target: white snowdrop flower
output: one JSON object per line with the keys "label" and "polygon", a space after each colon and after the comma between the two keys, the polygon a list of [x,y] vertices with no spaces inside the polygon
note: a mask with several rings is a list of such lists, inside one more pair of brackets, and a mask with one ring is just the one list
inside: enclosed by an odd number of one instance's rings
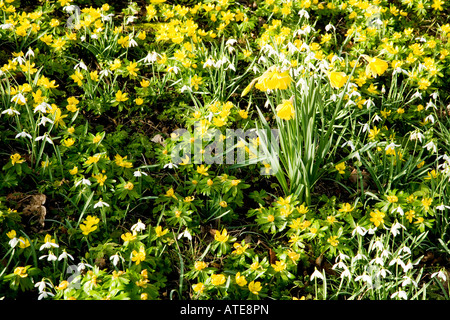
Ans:
{"label": "white snowdrop flower", "polygon": [[346,268],[346,264],[342,261],[339,261],[339,262],[333,265],[332,269],[334,270],[338,268],[340,269],[344,269]]}
{"label": "white snowdrop flower", "polygon": [[362,259],[367,260],[367,257],[366,256],[361,254],[362,253],[359,253],[352,258],[352,263],[356,261],[362,260],[364,260]]}
{"label": "white snowdrop flower", "polygon": [[397,222],[396,223],[392,225],[391,230],[390,230],[394,237],[395,237],[400,233],[399,229],[402,228],[406,230],[405,226],[404,226],[401,224]]}
{"label": "white snowdrop flower", "polygon": [[157,61],[158,55],[156,52],[148,52],[148,54],[143,58],[143,62],[146,63],[153,63]]}
{"label": "white snowdrop flower", "polygon": [[392,254],[387,250],[385,248],[380,255],[381,258],[386,258],[390,255]]}
{"label": "white snowdrop flower", "polygon": [[184,232],[180,233],[177,238],[178,239],[182,238],[180,237],[186,237],[190,242],[192,239],[192,237],[188,229],[185,229]]}
{"label": "white snowdrop flower", "polygon": [[392,300],[393,299],[397,297],[405,300],[409,299],[407,297],[407,293],[405,291],[401,290],[398,291],[394,293],[390,296]]}
{"label": "white snowdrop flower", "polygon": [[137,17],[133,16],[129,16],[126,21],[126,23],[127,25],[134,22],[135,19],[136,21]]}
{"label": "white snowdrop flower", "polygon": [[45,291],[44,291],[40,292],[40,293],[38,297],[38,300],[41,300],[46,298],[50,296],[51,297],[55,296],[54,295],[53,293]]}
{"label": "white snowdrop flower", "polygon": [[336,94],[332,94],[330,97],[330,100],[334,102],[336,102],[336,101],[338,97]]}
{"label": "white snowdrop flower", "polygon": [[88,69],[87,67],[81,59],[79,63],[75,65],[74,69],[80,68],[87,71]]}
{"label": "white snowdrop flower", "polygon": [[365,105],[368,110],[371,106],[375,106],[375,104],[371,98],[368,99],[362,104]]}
{"label": "white snowdrop flower", "polygon": [[231,62],[225,70],[232,69],[230,70],[236,71],[235,67]]}
{"label": "white snowdrop flower", "polygon": [[189,86],[185,85],[181,88],[181,92],[183,93],[184,91],[188,91],[192,92],[192,90]]}
{"label": "white snowdrop flower", "polygon": [[382,244],[381,240],[379,240],[375,241],[372,245],[371,243],[371,246],[369,246],[369,252],[373,250],[374,249],[378,249],[376,250],[381,251],[384,249],[383,242]]}
{"label": "white snowdrop flower", "polygon": [[79,7],[75,5],[68,5],[63,7],[63,11],[68,12],[66,13],[71,13],[77,9],[79,9]]}
{"label": "white snowdrop flower", "polygon": [[13,248],[19,243],[19,239],[15,237],[9,240],[11,241],[8,242],[11,248]]}
{"label": "white snowdrop flower", "polygon": [[73,256],[67,253],[65,249],[62,254],[60,254],[59,258],[58,256],[58,261],[62,261],[60,260],[65,259],[71,258],[69,259],[74,260]]}
{"label": "white snowdrop flower", "polygon": [[27,138],[32,139],[32,136],[26,132],[24,131],[22,131],[22,132],[16,135],[15,137],[16,139],[19,138]]}
{"label": "white snowdrop flower", "polygon": [[355,280],[355,281],[359,281],[361,280],[363,281],[370,286],[372,286],[372,277],[369,275],[365,273],[364,274],[356,277]]}
{"label": "white snowdrop flower", "polygon": [[374,124],[376,120],[378,122],[382,120],[382,118],[378,115],[376,114],[373,119],[372,121]]}
{"label": "white snowdrop flower", "polygon": [[258,60],[258,64],[263,64],[267,62],[267,59],[263,56],[261,56]]}
{"label": "white snowdrop flower", "polygon": [[48,255],[44,255],[39,258],[39,260],[41,260],[45,258],[47,258],[47,261],[56,261],[57,259],[56,255],[55,255],[51,252],[50,251]]}
{"label": "white snowdrop flower", "polygon": [[430,141],[430,142],[426,144],[423,148],[425,148],[429,151],[431,150],[435,153],[437,152],[437,148],[433,141]]}
{"label": "white snowdrop flower", "polygon": [[142,175],[147,176],[148,174],[139,170],[137,170],[133,172],[134,177],[141,177]]}
{"label": "white snowdrop flower", "polygon": [[92,269],[93,268],[92,265],[82,262],[80,262],[77,267],[78,272],[81,272],[87,268],[85,267],[88,267]]}
{"label": "white snowdrop flower", "polygon": [[11,102],[13,102],[17,103],[24,104],[26,103],[26,99],[23,95],[22,93],[17,93],[19,94],[14,95],[11,100]]}
{"label": "white snowdrop flower", "polygon": [[311,276],[310,280],[312,281],[313,280],[316,278],[322,279],[323,280],[324,278],[322,273],[318,271],[316,267],[315,266],[315,270]]}
{"label": "white snowdrop flower", "polygon": [[34,287],[38,288],[39,292],[45,291],[44,290],[47,286],[47,282],[46,284],[45,279],[40,280],[42,281],[36,283]]}
{"label": "white snowdrop flower", "polygon": [[111,21],[114,16],[114,14],[110,13],[112,14],[104,15],[102,13],[101,17],[102,21]]}
{"label": "white snowdrop flower", "polygon": [[343,148],[348,145],[351,149],[353,152],[355,149],[355,147],[352,141],[350,140],[346,141],[345,143],[343,143],[341,147]]}
{"label": "white snowdrop flower", "polygon": [[349,279],[351,279],[351,274],[348,268],[346,267],[345,267],[343,272],[342,272],[340,276],[342,279],[346,277]]}
{"label": "white snowdrop flower", "polygon": [[351,106],[352,105],[356,105],[356,104],[353,100],[349,100],[345,105],[345,107]]}
{"label": "white snowdrop flower", "polygon": [[403,261],[399,258],[395,258],[391,260],[389,264],[389,266],[391,266],[395,264],[402,266],[403,269],[405,265]]}
{"label": "white snowdrop flower", "polygon": [[[44,126],[48,123],[49,123],[53,124],[53,120],[50,119],[44,116],[42,116],[40,120],[37,124],[39,126]],[[35,141],[38,141],[44,139],[44,136],[40,136],[35,139]]]}
{"label": "white snowdrop flower", "polygon": [[107,77],[112,74],[112,71],[108,69],[104,69],[100,71],[99,74],[101,76]]}
{"label": "white snowdrop flower", "polygon": [[381,257],[377,257],[373,259],[368,263],[371,264],[377,264],[381,266],[384,266],[384,262],[382,258]]}
{"label": "white snowdrop flower", "polygon": [[373,227],[375,228],[369,228],[367,232],[368,232],[369,235],[371,235],[375,234],[376,230],[377,232],[377,227]]}
{"label": "white snowdrop flower", "polygon": [[28,49],[28,50],[25,55],[25,58],[29,58],[27,57],[32,56],[34,57],[34,52],[31,48],[30,46]]}
{"label": "white snowdrop flower", "polygon": [[129,42],[128,47],[134,47],[138,46],[137,42],[133,39],[130,39]]}
{"label": "white snowdrop flower", "polygon": [[90,186],[91,184],[90,180],[83,177],[82,179],[81,179],[76,182],[75,181],[75,185],[74,183],[75,187],[77,187],[81,184],[85,185]]}
{"label": "white snowdrop flower", "polygon": [[410,140],[419,140],[421,143],[423,138],[424,140],[424,136],[420,131],[416,130],[417,131],[411,132],[410,136]]}
{"label": "white snowdrop flower", "polygon": [[389,144],[385,147],[385,151],[391,150],[392,148],[392,150],[395,149],[395,148],[401,146],[399,145],[398,145],[393,142]]}
{"label": "white snowdrop flower", "polygon": [[140,232],[145,230],[146,229],[146,225],[139,219],[138,218],[138,222],[131,227],[131,231]]}
{"label": "white snowdrop flower", "polygon": [[408,271],[413,269],[413,263],[412,265],[411,261],[407,261],[409,262],[405,265],[405,264],[402,266],[403,270],[405,273],[408,272]]}
{"label": "white snowdrop flower", "polygon": [[203,68],[211,67],[215,66],[215,64],[214,60],[213,60],[210,58],[209,57],[203,65]]}
{"label": "white snowdrop flower", "polygon": [[434,123],[435,121],[434,116],[432,114],[428,115],[425,119],[424,118],[425,122],[429,122]]}
{"label": "white snowdrop flower", "polygon": [[369,130],[370,130],[370,125],[367,123],[366,122],[363,126],[363,132],[365,132]]}
{"label": "white snowdrop flower", "polygon": [[431,96],[435,101],[439,96],[439,95],[438,91],[435,91],[435,92],[431,94]]}
{"label": "white snowdrop flower", "polygon": [[410,284],[412,284],[416,287],[417,287],[417,283],[412,279],[408,276],[403,276],[404,281],[403,279],[401,286],[404,287]]}
{"label": "white snowdrop flower", "polygon": [[100,198],[98,202],[94,204],[94,209],[100,207],[100,208],[105,207],[109,207],[110,205],[102,200],[102,198]]}
{"label": "white snowdrop flower", "polygon": [[163,168],[170,168],[168,169],[178,168],[178,167],[177,165],[170,162],[171,163],[165,164]]}
{"label": "white snowdrop flower", "polygon": [[427,109],[432,108],[437,109],[436,105],[430,100],[426,105],[426,110],[429,110]]}
{"label": "white snowdrop flower", "polygon": [[[35,138],[35,140],[36,142],[41,140],[45,140],[47,143],[52,144],[53,144],[53,141],[48,137],[48,133],[44,133],[44,135],[43,136],[39,136]],[[51,121],[51,120],[45,117],[41,117],[44,118],[45,118]],[[41,125],[41,121],[40,123],[37,124],[40,125]],[[52,121],[51,123],[53,123]]]}
{"label": "white snowdrop flower", "polygon": [[98,39],[98,35],[94,33],[95,34],[91,34],[91,38],[94,39]]}
{"label": "white snowdrop flower", "polygon": [[288,48],[289,53],[292,54],[298,51],[298,49],[292,42],[288,42],[287,46]]}
{"label": "white snowdrop flower", "polygon": [[39,251],[41,251],[45,249],[55,248],[59,248],[59,245],[55,243],[51,242],[46,242],[40,247]]}
{"label": "white snowdrop flower", "polygon": [[376,275],[377,277],[382,276],[380,277],[384,278],[388,275],[386,274],[393,274],[388,270],[383,268],[379,270]]}
{"label": "white snowdrop flower", "polygon": [[16,57],[13,59],[13,62],[17,62],[20,64],[18,65],[22,65],[26,62],[25,61],[24,57],[20,56]]}
{"label": "white snowdrop flower", "polygon": [[436,276],[445,282],[447,281],[447,277],[445,272],[442,269],[440,270],[439,271],[432,274],[431,277],[432,278],[436,277]]}
{"label": "white snowdrop flower", "polygon": [[298,12],[299,17],[301,18],[305,17],[304,18],[308,19],[310,18],[309,14],[306,10],[302,9]]}
{"label": "white snowdrop flower", "polygon": [[395,208],[393,209],[392,209],[391,213],[395,213],[396,212],[400,214],[402,217],[404,214],[404,210],[399,206]]}
{"label": "white snowdrop flower", "polygon": [[344,261],[350,259],[350,257],[348,255],[341,253],[336,257],[336,262],[338,258],[340,261]]}
{"label": "white snowdrop flower", "polygon": [[7,30],[7,29],[11,29],[14,25],[10,23],[5,23],[7,24],[2,24],[0,25],[0,29]]}
{"label": "white snowdrop flower", "polygon": [[422,94],[418,91],[412,95],[412,98],[415,99],[417,98],[422,99]]}
{"label": "white snowdrop flower", "polygon": [[116,255],[112,255],[110,258],[110,259],[115,267],[116,266],[117,266],[118,263],[121,258],[118,254],[114,254]]}
{"label": "white snowdrop flower", "polygon": [[42,113],[47,113],[50,108],[51,108],[50,104],[46,103],[47,102],[43,102],[41,103],[34,108],[34,113],[36,113],[38,111]]}
{"label": "white snowdrop flower", "polygon": [[353,237],[357,233],[362,236],[365,236],[367,232],[367,228],[366,230],[365,228],[358,225],[357,225],[355,229],[353,230],[352,235]]}
{"label": "white snowdrop flower", "polygon": [[333,24],[330,23],[325,26],[325,29],[328,33],[332,28],[334,32],[336,28],[335,27]]}
{"label": "white snowdrop flower", "polygon": [[237,43],[237,40],[235,39],[230,39],[226,41],[226,46],[232,46]]}
{"label": "white snowdrop flower", "polygon": [[442,204],[438,206],[437,205],[436,209],[442,211],[446,209],[450,209],[450,206],[449,206]]}

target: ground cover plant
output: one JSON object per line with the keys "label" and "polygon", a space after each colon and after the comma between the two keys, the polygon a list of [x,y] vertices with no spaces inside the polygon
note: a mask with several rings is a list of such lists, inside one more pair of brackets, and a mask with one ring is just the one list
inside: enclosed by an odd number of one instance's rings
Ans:
{"label": "ground cover plant", "polygon": [[0,0],[0,297],[6,299],[150,299],[282,299],[450,300],[450,184],[450,2],[441,0],[352,1],[285,0],[246,1],[224,0],[182,1],[156,0],[121,3],[66,0],[33,2],[14,0]]}

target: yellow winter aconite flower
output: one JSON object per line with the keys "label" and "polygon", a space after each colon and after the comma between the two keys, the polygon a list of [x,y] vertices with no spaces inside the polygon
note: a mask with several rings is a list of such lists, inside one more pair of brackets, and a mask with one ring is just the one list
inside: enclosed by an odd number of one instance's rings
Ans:
{"label": "yellow winter aconite flower", "polygon": [[233,245],[233,246],[235,250],[231,253],[233,254],[240,255],[244,253],[249,246],[247,243],[243,246],[237,242],[236,241]]}
{"label": "yellow winter aconite flower", "polygon": [[82,234],[87,236],[88,235],[92,232],[96,230],[97,228],[97,226],[96,225],[86,224],[80,224],[80,229],[82,230]]}
{"label": "yellow winter aconite flower", "polygon": [[377,209],[376,210],[370,213],[371,218],[370,219],[371,223],[372,221],[377,228],[380,224],[384,223],[384,219],[385,214],[381,212]]}
{"label": "yellow winter aconite flower", "polygon": [[69,138],[67,139],[66,139],[61,142],[64,146],[69,148],[70,147],[75,143],[75,140],[73,138]]}
{"label": "yellow winter aconite flower", "polygon": [[337,170],[339,174],[345,174],[345,169],[346,167],[345,162],[342,162],[340,163],[336,165],[335,164],[335,169]]}
{"label": "yellow winter aconite flower", "polygon": [[14,274],[22,278],[24,278],[28,276],[27,272],[26,267],[16,267],[14,270]]}
{"label": "yellow winter aconite flower", "polygon": [[391,196],[387,196],[387,198],[388,202],[393,203],[399,202],[398,201],[398,197],[394,195],[389,195]]}
{"label": "yellow winter aconite flower", "polygon": [[294,119],[295,115],[295,110],[293,105],[291,101],[289,100],[284,100],[282,104],[278,105],[276,109],[277,115],[280,118],[284,120],[289,120]]}
{"label": "yellow winter aconite flower", "polygon": [[203,283],[200,282],[198,283],[194,285],[193,284],[193,288],[194,292],[198,293],[202,293],[205,287]]}
{"label": "yellow winter aconite flower", "polygon": [[134,186],[135,185],[131,182],[127,182],[124,186],[124,190],[125,189],[130,191],[133,190]]}
{"label": "yellow winter aconite flower", "polygon": [[118,154],[117,154],[114,161],[116,165],[121,167],[128,168],[132,168],[133,166],[131,162],[126,160],[127,156],[125,156],[123,157]]}
{"label": "yellow winter aconite flower", "polygon": [[329,241],[330,245],[335,247],[339,244],[339,240],[336,239],[339,237],[335,236],[332,236],[328,238],[327,241],[328,243]]}
{"label": "yellow winter aconite flower", "polygon": [[206,268],[207,266],[207,264],[205,262],[201,261],[196,261],[194,265],[195,270],[200,271]]}
{"label": "yellow winter aconite flower", "polygon": [[251,281],[248,286],[249,291],[253,294],[257,296],[262,289],[261,283],[259,282]]}
{"label": "yellow winter aconite flower", "polygon": [[222,274],[212,274],[211,277],[211,283],[215,286],[219,286],[225,283],[226,281],[226,277]]}
{"label": "yellow winter aconite flower", "polygon": [[138,265],[143,261],[146,259],[146,254],[144,246],[140,246],[139,252],[138,252],[135,250],[132,251],[132,255],[131,260],[137,264],[135,265]]}
{"label": "yellow winter aconite flower", "polygon": [[199,166],[198,166],[196,171],[200,174],[206,176],[208,176],[209,175],[207,171],[208,171],[208,168],[204,168],[206,167],[203,165]]}
{"label": "yellow winter aconite flower", "polygon": [[122,93],[122,91],[120,90],[118,90],[115,95],[117,103],[118,102],[124,102],[128,100],[127,93]]}
{"label": "yellow winter aconite flower", "polygon": [[276,261],[275,264],[271,264],[271,265],[276,272],[280,272],[286,269],[287,265],[286,265],[285,261]]}
{"label": "yellow winter aconite flower", "polygon": [[169,230],[168,229],[162,230],[162,227],[161,226],[157,226],[155,229],[155,232],[158,238],[162,237],[163,236],[169,232]]}
{"label": "yellow winter aconite flower", "polygon": [[10,156],[10,157],[12,164],[12,165],[19,164],[25,162],[25,160],[23,159],[21,159],[21,155],[17,153],[14,154]]}
{"label": "yellow winter aconite flower", "polygon": [[344,203],[340,209],[337,211],[347,213],[353,211],[354,208],[352,207],[350,203]]}
{"label": "yellow winter aconite flower", "polygon": [[247,279],[246,281],[245,276],[241,275],[240,272],[238,272],[235,277],[236,281],[237,284],[242,287],[243,285],[244,287],[247,283]]}
{"label": "yellow winter aconite flower", "polygon": [[131,241],[135,240],[137,238],[136,235],[129,232],[126,233],[121,235],[121,238],[124,242]]}
{"label": "yellow winter aconite flower", "polygon": [[369,57],[365,56],[368,62],[368,64],[366,68],[366,75],[368,76],[370,75],[374,77],[382,75],[387,69],[388,68],[388,64],[387,62],[376,57]]}
{"label": "yellow winter aconite flower", "polygon": [[329,75],[330,83],[333,88],[337,88],[338,89],[344,86],[347,81],[348,77],[344,72],[330,72]]}
{"label": "yellow winter aconite flower", "polygon": [[215,235],[215,240],[224,243],[228,241],[229,237],[229,236],[226,229],[223,229],[221,234],[217,229]]}
{"label": "yellow winter aconite flower", "polygon": [[75,166],[70,170],[69,169],[69,173],[72,175],[76,175],[78,172],[78,168],[79,167]]}

